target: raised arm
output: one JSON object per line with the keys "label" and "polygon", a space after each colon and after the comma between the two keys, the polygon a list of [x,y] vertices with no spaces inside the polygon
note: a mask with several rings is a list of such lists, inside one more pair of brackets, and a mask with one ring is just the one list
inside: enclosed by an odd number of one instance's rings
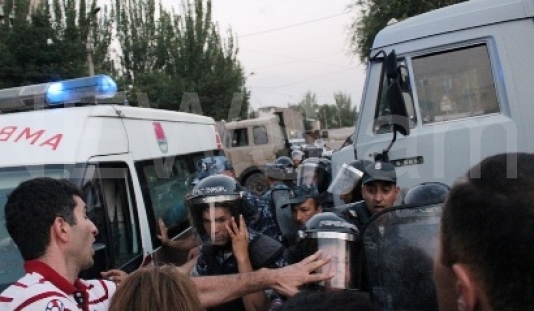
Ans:
{"label": "raised arm", "polygon": [[[226,229],[231,239],[233,254],[236,259],[238,267],[238,272],[241,273],[252,272],[253,270],[249,255],[249,234],[242,215],[240,215],[240,219],[239,227],[233,217],[232,217],[230,226],[226,225]],[[265,292],[266,291],[259,291],[243,296],[242,299],[243,303],[247,311],[259,311],[268,309],[269,301]]]}

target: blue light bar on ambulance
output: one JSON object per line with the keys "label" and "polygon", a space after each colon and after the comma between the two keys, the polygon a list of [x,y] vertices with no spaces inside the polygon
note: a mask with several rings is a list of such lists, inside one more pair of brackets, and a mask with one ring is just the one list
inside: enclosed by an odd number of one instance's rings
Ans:
{"label": "blue light bar on ambulance", "polygon": [[68,104],[96,104],[99,99],[105,99],[114,97],[117,92],[117,85],[109,76],[103,75],[94,76],[74,79],[61,81],[0,90],[0,112],[23,111],[61,106]]}

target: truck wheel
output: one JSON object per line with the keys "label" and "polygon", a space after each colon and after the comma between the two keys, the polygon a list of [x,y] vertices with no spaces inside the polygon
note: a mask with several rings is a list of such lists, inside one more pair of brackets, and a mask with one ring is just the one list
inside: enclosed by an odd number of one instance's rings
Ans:
{"label": "truck wheel", "polygon": [[265,179],[265,175],[264,174],[260,172],[256,172],[249,175],[245,180],[243,185],[246,188],[251,192],[258,195],[261,195],[269,189],[269,185]]}

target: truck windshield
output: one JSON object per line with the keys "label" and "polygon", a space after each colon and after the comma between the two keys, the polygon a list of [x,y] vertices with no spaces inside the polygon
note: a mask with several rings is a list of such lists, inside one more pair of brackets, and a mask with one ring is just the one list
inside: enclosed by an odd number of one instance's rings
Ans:
{"label": "truck windshield", "polygon": [[18,185],[22,182],[37,177],[49,177],[57,179],[65,178],[66,179],[72,179],[74,170],[74,166],[65,166],[61,165],[47,166],[28,166],[0,169],[0,262],[0,292],[23,275],[24,273],[22,265],[23,261],[17,247],[9,235],[5,225],[5,218],[4,209],[7,199],[8,194]]}

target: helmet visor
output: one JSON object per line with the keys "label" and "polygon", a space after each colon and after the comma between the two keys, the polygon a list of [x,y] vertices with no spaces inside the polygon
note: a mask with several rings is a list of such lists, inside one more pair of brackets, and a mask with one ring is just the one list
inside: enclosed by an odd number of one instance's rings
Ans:
{"label": "helmet visor", "polygon": [[197,210],[194,214],[196,226],[202,227],[197,231],[205,233],[204,238],[209,238],[212,245],[224,245],[230,242],[230,236],[226,228],[227,224],[232,229],[232,217],[234,217],[238,226],[240,226],[238,213],[240,201],[235,199],[235,201],[215,202],[196,204],[190,208]]}
{"label": "helmet visor", "polygon": [[304,163],[299,166],[297,170],[297,185],[310,185],[315,184],[317,183],[316,172],[318,165],[317,163]]}
{"label": "helmet visor", "polygon": [[352,166],[344,163],[339,171],[336,176],[334,180],[330,185],[327,191],[333,194],[342,195],[346,194],[352,191],[354,187],[363,176],[363,172]]}

